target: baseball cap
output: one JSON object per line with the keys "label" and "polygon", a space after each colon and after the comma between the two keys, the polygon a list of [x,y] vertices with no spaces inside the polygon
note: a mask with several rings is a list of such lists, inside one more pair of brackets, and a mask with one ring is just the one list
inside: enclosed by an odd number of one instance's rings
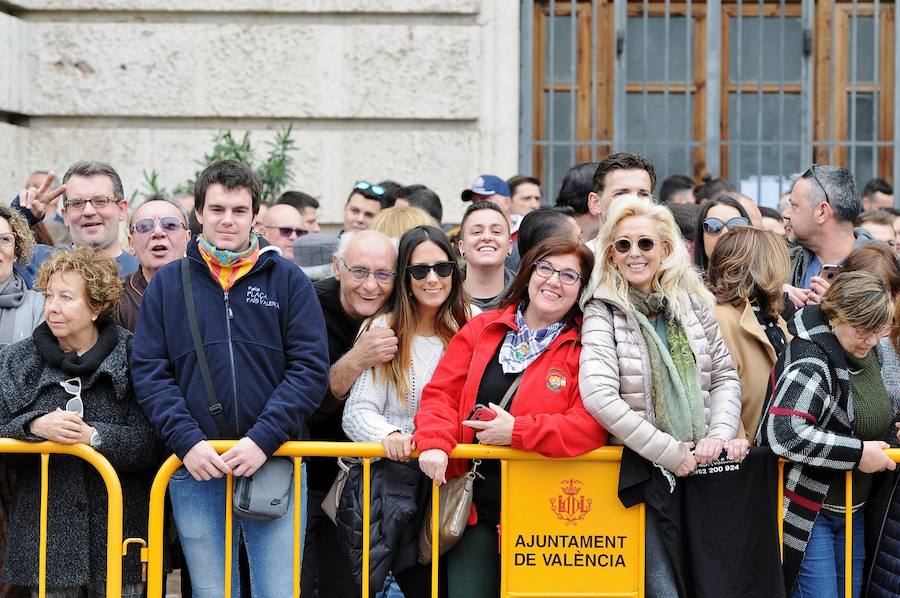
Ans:
{"label": "baseball cap", "polygon": [[472,201],[475,195],[489,196],[497,194],[508,197],[512,195],[506,181],[495,175],[485,174],[487,175],[480,175],[473,183],[470,189],[464,190],[461,195],[462,201]]}

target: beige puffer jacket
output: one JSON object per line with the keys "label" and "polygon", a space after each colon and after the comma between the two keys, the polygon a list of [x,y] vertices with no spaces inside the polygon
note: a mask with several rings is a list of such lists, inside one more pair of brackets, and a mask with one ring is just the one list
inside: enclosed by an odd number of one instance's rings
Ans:
{"label": "beige puffer jacket", "polygon": [[[624,311],[602,286],[596,292],[584,311],[584,321],[582,329],[582,351],[579,378],[584,407],[610,432],[610,444],[624,444],[648,460],[674,471],[686,456],[689,449],[673,437],[655,427],[651,398],[651,382],[649,358],[644,339],[634,316]],[[741,415],[741,390],[737,371],[710,308],[692,298],[693,311],[684,324],[689,343],[697,361],[708,426],[706,437],[730,440],[736,437]]]}

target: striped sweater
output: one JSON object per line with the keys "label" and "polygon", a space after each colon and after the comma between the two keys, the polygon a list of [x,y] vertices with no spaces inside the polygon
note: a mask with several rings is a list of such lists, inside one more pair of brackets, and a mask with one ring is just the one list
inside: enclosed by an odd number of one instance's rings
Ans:
{"label": "striped sweater", "polygon": [[852,432],[853,405],[849,382],[849,374],[843,349],[817,306],[809,306],[797,312],[788,327],[794,338],[773,368],[768,391],[770,401],[759,430],[757,442],[764,446],[770,446],[775,453],[792,462],[784,467],[784,553],[783,564],[786,587],[789,595],[797,578],[811,530],[831,483],[840,472],[857,468],[862,455],[863,443]]}

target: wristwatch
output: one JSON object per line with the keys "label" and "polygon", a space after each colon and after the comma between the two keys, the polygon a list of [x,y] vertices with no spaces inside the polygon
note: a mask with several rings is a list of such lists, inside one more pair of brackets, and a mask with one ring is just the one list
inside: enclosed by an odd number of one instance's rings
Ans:
{"label": "wristwatch", "polygon": [[95,449],[99,449],[102,443],[101,437],[98,431],[95,429],[90,438],[89,443],[90,446]]}

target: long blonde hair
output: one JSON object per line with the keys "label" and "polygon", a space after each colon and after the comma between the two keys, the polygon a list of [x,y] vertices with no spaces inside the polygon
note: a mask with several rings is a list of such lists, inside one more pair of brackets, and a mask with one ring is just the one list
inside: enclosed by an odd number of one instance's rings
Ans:
{"label": "long blonde hair", "polygon": [[654,222],[657,234],[669,250],[668,256],[664,258],[652,282],[652,289],[665,295],[669,302],[671,316],[681,319],[693,312],[691,297],[711,307],[714,303],[714,298],[704,285],[698,273],[693,267],[686,247],[671,212],[666,208],[641,198],[623,198],[614,202],[597,237],[597,258],[589,286],[582,297],[582,306],[589,302],[598,287],[605,286],[614,300],[626,309],[631,310],[633,306],[628,296],[629,284],[613,263],[612,255],[616,229],[625,219],[633,217],[645,217]]}

